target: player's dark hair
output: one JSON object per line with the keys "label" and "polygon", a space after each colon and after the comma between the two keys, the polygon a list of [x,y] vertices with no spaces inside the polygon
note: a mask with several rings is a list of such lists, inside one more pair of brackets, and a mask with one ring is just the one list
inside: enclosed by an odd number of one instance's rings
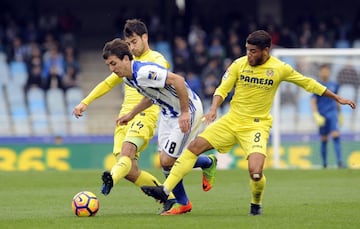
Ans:
{"label": "player's dark hair", "polygon": [[125,57],[123,56],[128,56],[131,61],[133,58],[133,56],[131,52],[127,43],[119,38],[116,38],[111,41],[107,42],[104,46],[102,54],[103,59],[107,60],[110,57],[108,56],[114,55],[118,57],[118,58],[122,60]]}
{"label": "player's dark hair", "polygon": [[144,34],[148,34],[148,31],[146,25],[141,20],[137,19],[127,19],[123,30],[123,34],[124,38],[130,37],[134,35],[142,36]]}
{"label": "player's dark hair", "polygon": [[246,42],[249,44],[257,46],[257,48],[261,49],[262,50],[268,47],[269,49],[271,46],[271,37],[269,33],[263,30],[257,30],[248,35]]}
{"label": "player's dark hair", "polygon": [[324,63],[320,65],[319,68],[319,69],[328,68],[330,69],[331,65],[328,63]]}

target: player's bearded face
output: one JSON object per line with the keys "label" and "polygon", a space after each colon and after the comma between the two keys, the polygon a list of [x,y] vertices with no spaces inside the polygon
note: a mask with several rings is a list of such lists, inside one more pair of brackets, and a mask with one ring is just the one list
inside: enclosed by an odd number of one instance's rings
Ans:
{"label": "player's bearded face", "polygon": [[125,38],[126,43],[129,45],[130,49],[130,50],[134,56],[138,57],[142,55],[144,51],[144,42],[141,36],[136,35],[129,37]]}
{"label": "player's bearded face", "polygon": [[264,54],[263,50],[262,50],[258,48],[254,45],[248,44],[246,44],[247,54],[247,58],[250,66],[255,66],[263,64],[264,60]]}

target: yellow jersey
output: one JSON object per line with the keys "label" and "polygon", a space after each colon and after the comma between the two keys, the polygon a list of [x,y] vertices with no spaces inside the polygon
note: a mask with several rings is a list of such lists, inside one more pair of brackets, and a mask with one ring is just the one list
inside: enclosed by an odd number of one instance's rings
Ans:
{"label": "yellow jersey", "polygon": [[[82,104],[83,103],[88,105],[96,99],[110,91],[114,87],[123,82],[123,79],[119,77],[114,73],[112,73],[103,81],[95,87],[87,97],[82,100]],[[119,116],[129,113],[138,103],[142,100],[143,96],[137,92],[137,90],[126,85],[124,85],[124,98],[121,110],[120,111]],[[170,63],[158,52],[150,49],[144,53],[139,57],[134,57],[135,60],[143,61],[147,61],[156,63],[168,69],[170,68]],[[152,106],[144,111],[149,114],[151,113],[157,116],[159,112],[160,108],[157,106]]]}
{"label": "yellow jersey", "polygon": [[321,95],[325,92],[326,88],[315,80],[309,77],[304,76],[292,68],[291,66],[272,56],[262,65],[254,66],[250,66],[246,56],[237,59],[232,63],[224,74],[221,83],[213,95],[218,95],[225,99],[229,92],[234,88],[234,94],[230,103],[230,107],[229,114],[232,118],[246,120],[253,119],[272,120],[271,112],[270,113],[276,91],[282,81],[293,83],[301,87],[311,93]]}

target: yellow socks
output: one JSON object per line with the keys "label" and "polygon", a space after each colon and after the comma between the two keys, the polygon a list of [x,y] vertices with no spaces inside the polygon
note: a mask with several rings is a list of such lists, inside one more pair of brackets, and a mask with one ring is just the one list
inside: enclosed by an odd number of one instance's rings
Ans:
{"label": "yellow socks", "polygon": [[164,183],[165,190],[169,192],[173,190],[174,188],[186,174],[192,170],[195,163],[197,159],[197,156],[187,149],[182,153],[182,154],[176,161],[173,166],[168,177]]}
{"label": "yellow socks", "polygon": [[[135,185],[139,187],[144,186],[158,186],[162,184],[156,179],[158,178],[155,177],[151,174],[147,172],[142,170],[140,173],[139,177],[137,179],[134,183]],[[169,199],[175,199],[175,196],[171,193],[170,192]]]}
{"label": "yellow socks", "polygon": [[125,156],[121,156],[118,160],[116,164],[112,167],[111,172],[112,178],[115,185],[117,182],[128,174],[131,168],[132,164],[131,160],[129,157]]}
{"label": "yellow socks", "polygon": [[266,182],[266,177],[263,175],[261,179],[259,181],[255,181],[252,179],[250,179],[251,198],[251,203],[255,204],[259,204],[260,205],[262,201],[264,190]]}

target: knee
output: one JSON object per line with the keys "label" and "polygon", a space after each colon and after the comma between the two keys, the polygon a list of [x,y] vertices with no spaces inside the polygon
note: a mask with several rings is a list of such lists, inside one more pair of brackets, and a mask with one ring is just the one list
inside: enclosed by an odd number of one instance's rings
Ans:
{"label": "knee", "polygon": [[262,177],[263,176],[262,172],[250,172],[250,178],[255,181],[259,181]]}
{"label": "knee", "polygon": [[190,150],[193,154],[198,155],[199,155],[208,150],[213,149],[212,145],[206,140],[204,138],[200,137],[196,137],[193,141],[190,142],[188,146],[188,150]]}
{"label": "knee", "polygon": [[258,181],[262,178],[263,174],[263,169],[265,157],[263,154],[259,153],[254,153],[250,155],[248,159],[248,163],[249,169],[248,169],[250,176],[251,179],[255,181]]}
{"label": "knee", "polygon": [[161,167],[165,170],[169,170],[169,172],[174,163],[176,159],[177,158],[172,158],[168,156],[163,152],[160,155],[160,163]]}

